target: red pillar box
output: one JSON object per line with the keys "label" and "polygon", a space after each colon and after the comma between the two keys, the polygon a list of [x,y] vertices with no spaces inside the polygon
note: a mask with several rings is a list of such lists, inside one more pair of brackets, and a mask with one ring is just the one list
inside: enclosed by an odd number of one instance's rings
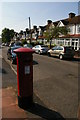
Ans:
{"label": "red pillar box", "polygon": [[33,101],[33,55],[31,55],[35,52],[31,49],[27,48],[20,48],[13,51],[17,54],[17,76],[18,90],[18,106],[24,109],[25,108],[30,107],[32,105]]}

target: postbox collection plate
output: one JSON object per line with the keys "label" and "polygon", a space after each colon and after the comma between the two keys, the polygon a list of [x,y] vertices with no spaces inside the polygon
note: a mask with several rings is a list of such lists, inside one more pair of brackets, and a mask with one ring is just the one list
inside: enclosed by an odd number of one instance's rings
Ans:
{"label": "postbox collection plate", "polygon": [[25,74],[30,74],[30,66],[25,66]]}

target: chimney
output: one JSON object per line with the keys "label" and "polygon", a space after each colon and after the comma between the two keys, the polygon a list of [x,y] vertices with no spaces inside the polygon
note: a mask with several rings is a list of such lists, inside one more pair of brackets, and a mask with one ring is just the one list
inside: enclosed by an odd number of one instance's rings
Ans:
{"label": "chimney", "polygon": [[36,29],[38,27],[34,25],[33,28],[34,29]]}
{"label": "chimney", "polygon": [[48,19],[47,24],[51,24],[52,22],[53,21],[49,20]]}
{"label": "chimney", "polygon": [[71,18],[75,17],[75,13],[69,13],[69,18]]}
{"label": "chimney", "polygon": [[33,29],[37,31],[37,26],[33,26]]}

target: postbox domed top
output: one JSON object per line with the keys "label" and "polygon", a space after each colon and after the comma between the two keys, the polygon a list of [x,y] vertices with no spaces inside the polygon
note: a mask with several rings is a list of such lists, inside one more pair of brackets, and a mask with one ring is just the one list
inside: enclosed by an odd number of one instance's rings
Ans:
{"label": "postbox domed top", "polygon": [[15,49],[14,52],[17,53],[34,53],[35,51],[29,48],[25,48],[21,47],[22,48]]}

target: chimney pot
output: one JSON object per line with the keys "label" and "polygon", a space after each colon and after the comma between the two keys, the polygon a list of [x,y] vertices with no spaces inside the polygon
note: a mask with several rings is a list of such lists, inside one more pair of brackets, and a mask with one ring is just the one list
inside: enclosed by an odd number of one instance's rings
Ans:
{"label": "chimney pot", "polygon": [[69,18],[71,18],[75,17],[75,13],[69,13]]}
{"label": "chimney pot", "polygon": [[48,19],[47,24],[51,24],[52,22],[53,21],[49,20]]}

